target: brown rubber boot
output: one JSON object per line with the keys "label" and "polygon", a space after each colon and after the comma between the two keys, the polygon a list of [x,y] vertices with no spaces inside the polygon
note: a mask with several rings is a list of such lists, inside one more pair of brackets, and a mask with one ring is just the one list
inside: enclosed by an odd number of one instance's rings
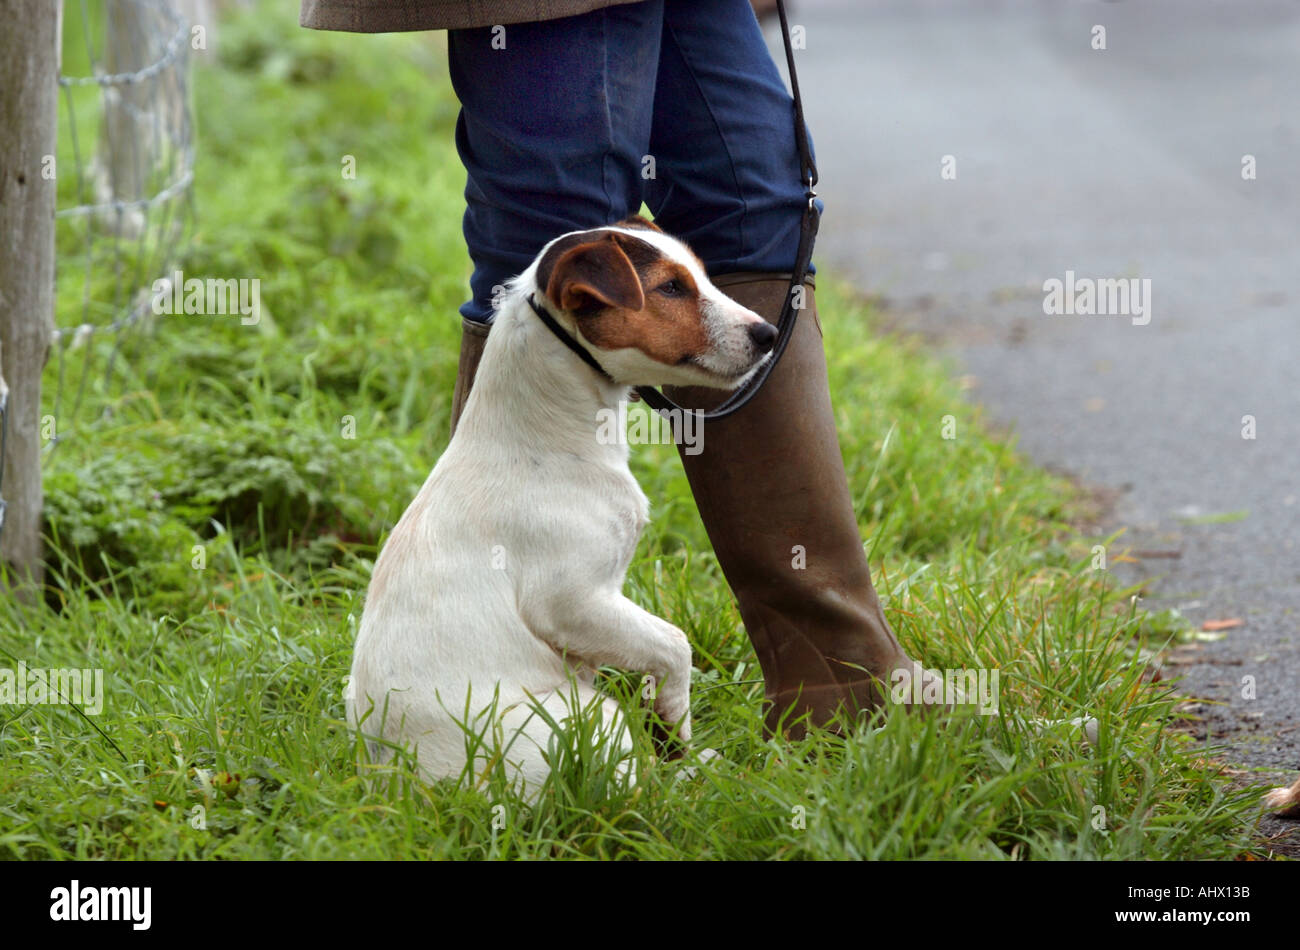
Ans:
{"label": "brown rubber boot", "polygon": [[491,325],[462,318],[462,335],[457,376],[451,408],[450,434],[454,435],[456,427],[471,390]]}
{"label": "brown rubber boot", "polygon": [[[805,714],[817,725],[826,725],[843,706],[853,713],[881,706],[894,669],[921,670],[900,647],[883,614],[871,578],[844,469],[829,392],[821,329],[810,284],[795,330],[781,360],[756,398],[734,415],[704,425],[700,455],[680,454],[701,516],[764,672],[768,731],[802,736]],[[789,275],[750,273],[714,277],[714,284],[737,301],[775,324],[789,288]],[[714,406],[721,400],[715,390],[690,388],[671,391],[670,396],[687,407]]]}

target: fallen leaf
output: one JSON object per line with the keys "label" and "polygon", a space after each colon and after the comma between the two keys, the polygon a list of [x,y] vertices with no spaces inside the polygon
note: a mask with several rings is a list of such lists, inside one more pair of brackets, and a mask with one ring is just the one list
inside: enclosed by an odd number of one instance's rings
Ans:
{"label": "fallen leaf", "polygon": [[1244,625],[1244,620],[1240,618],[1229,618],[1217,620],[1207,620],[1202,624],[1201,629],[1205,631],[1215,631],[1229,629]]}

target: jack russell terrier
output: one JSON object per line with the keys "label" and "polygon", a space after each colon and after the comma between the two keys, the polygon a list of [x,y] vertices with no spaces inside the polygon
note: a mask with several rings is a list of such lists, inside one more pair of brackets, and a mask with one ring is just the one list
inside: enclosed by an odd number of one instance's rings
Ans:
{"label": "jack russell terrier", "polygon": [[597,437],[597,430],[636,384],[736,388],[767,359],[778,335],[775,327],[717,290],[690,249],[643,219],[632,218],[611,226],[567,234],[549,243],[530,267],[509,284],[495,316],[474,384],[452,440],[386,542],[374,568],[354,653],[348,703],[348,721],[365,735],[371,760],[385,761],[394,746],[413,748],[424,778],[471,777],[495,760],[505,764],[510,781],[534,793],[547,778],[551,726],[577,714],[571,700],[599,716],[624,757],[632,747],[617,703],[594,690],[595,668],[605,665],[648,674],[657,688],[653,709],[683,742],[690,737],[689,693],[692,651],[683,631],[631,602],[622,592],[626,571],[648,516],[648,501],[629,470],[626,440]]}

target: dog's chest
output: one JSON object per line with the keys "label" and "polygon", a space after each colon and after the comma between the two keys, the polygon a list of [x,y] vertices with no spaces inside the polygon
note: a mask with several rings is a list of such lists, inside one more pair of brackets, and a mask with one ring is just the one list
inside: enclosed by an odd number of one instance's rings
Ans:
{"label": "dog's chest", "polygon": [[[603,457],[565,450],[528,467],[526,490],[514,499],[517,515],[523,524],[543,528],[537,540],[546,539],[544,548],[532,548],[539,558],[553,558],[570,565],[585,564],[593,574],[608,579],[625,571],[649,518],[649,502],[624,459],[612,453]],[[497,497],[512,498],[512,492],[502,490]]]}
{"label": "dog's chest", "polygon": [[630,558],[648,521],[648,504],[638,487],[637,492],[639,498],[629,500],[636,502],[616,510],[610,520],[610,535],[614,546],[625,556],[625,560]]}
{"label": "dog's chest", "polygon": [[625,463],[592,464],[591,460],[573,463],[570,473],[574,478],[563,486],[551,486],[557,493],[550,499],[556,506],[554,512],[565,512],[564,518],[576,532],[569,542],[579,549],[564,551],[564,557],[586,560],[595,572],[608,578],[621,577],[630,562],[649,516],[649,502]]}
{"label": "dog's chest", "polygon": [[620,569],[625,569],[634,552],[642,532],[648,522],[649,512],[648,500],[630,471],[624,470],[617,480],[617,488],[611,493],[609,510],[605,513],[608,527],[610,548],[618,553]]}

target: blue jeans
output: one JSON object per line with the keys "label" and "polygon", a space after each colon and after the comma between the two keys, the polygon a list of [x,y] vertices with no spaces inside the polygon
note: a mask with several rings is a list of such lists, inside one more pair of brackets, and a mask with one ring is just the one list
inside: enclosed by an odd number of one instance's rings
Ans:
{"label": "blue jeans", "polygon": [[455,140],[467,173],[464,233],[474,267],[470,298],[460,310],[469,320],[490,321],[493,297],[509,279],[526,269],[546,242],[565,232],[611,224],[647,206],[661,228],[689,243],[712,273],[792,270],[805,198],[795,140],[793,104],[746,0],[644,0],[559,20],[448,32],[450,75],[461,105]]}

